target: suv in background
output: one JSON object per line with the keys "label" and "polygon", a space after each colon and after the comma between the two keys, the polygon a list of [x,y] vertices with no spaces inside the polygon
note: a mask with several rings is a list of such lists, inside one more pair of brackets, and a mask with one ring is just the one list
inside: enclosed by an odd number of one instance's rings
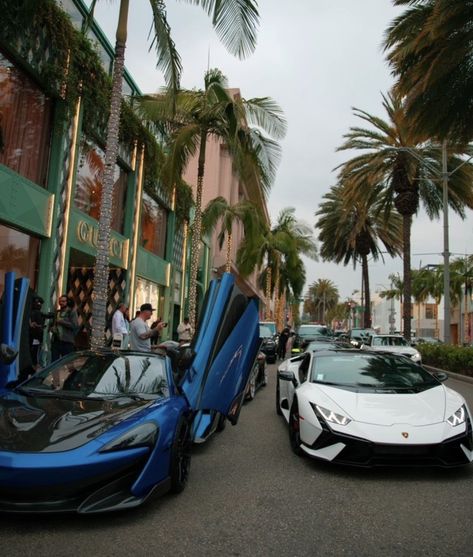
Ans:
{"label": "suv in background", "polygon": [[[268,325],[268,323],[264,322],[260,322],[260,327],[259,325],[261,343],[260,350],[262,352],[266,355],[266,361],[269,363],[275,363],[277,358],[277,348],[276,335]],[[274,331],[275,329],[275,323],[274,325]]]}
{"label": "suv in background", "polygon": [[366,350],[387,352],[404,355],[410,358],[415,363],[421,363],[421,354],[406,341],[401,335],[379,334],[375,334],[370,336],[361,348]]}
{"label": "suv in background", "polygon": [[348,335],[349,337],[349,341],[354,347],[359,348],[368,341],[370,336],[376,335],[376,331],[371,328],[354,328],[349,331]]}
{"label": "suv in background", "polygon": [[327,339],[332,337],[331,330],[327,326],[323,325],[312,325],[308,324],[306,325],[302,325],[297,329],[293,347],[295,348],[299,348],[304,351],[309,343],[320,338],[324,338]]}

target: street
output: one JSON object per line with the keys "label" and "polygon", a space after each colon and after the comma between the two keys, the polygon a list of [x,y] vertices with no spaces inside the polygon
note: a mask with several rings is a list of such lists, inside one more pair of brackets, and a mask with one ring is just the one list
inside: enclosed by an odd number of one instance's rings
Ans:
{"label": "street", "polygon": [[[65,515],[47,516],[1,516],[1,536],[3,553],[10,556],[148,556],[252,555],[305,556],[324,555],[377,556],[456,556],[471,555],[473,540],[472,518],[473,466],[455,470],[400,469],[368,470],[346,469],[297,457],[291,452],[285,422],[275,414],[275,364],[269,367],[269,385],[259,390],[254,401],[245,404],[237,428],[229,425],[206,444],[195,447],[189,484],[180,496],[167,495],[133,511],[117,514],[90,516]],[[473,407],[473,384],[449,379],[448,385],[459,390]]]}

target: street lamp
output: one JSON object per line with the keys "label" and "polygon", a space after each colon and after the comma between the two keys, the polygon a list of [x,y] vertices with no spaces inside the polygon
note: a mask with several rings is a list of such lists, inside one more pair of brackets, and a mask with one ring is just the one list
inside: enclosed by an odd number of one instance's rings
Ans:
{"label": "street lamp", "polygon": [[426,162],[424,158],[414,148],[404,147],[393,147],[393,150],[406,152],[415,158],[425,166],[432,174],[441,178],[442,182],[443,204],[443,247],[444,269],[444,342],[450,344],[450,275],[449,258],[450,254],[449,249],[448,190],[449,177],[465,164],[470,161],[471,157],[467,159],[450,172],[448,172],[447,150],[447,140],[442,141],[442,171],[440,172],[435,168]]}

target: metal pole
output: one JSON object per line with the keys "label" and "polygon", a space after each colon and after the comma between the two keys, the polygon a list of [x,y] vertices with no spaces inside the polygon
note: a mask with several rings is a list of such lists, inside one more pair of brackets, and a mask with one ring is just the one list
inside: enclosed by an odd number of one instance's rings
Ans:
{"label": "metal pole", "polygon": [[450,280],[449,257],[449,234],[448,211],[448,182],[449,178],[447,160],[447,142],[445,139],[442,144],[442,172],[443,194],[443,226],[444,250],[443,254],[444,258],[444,342],[448,344],[450,343]]}

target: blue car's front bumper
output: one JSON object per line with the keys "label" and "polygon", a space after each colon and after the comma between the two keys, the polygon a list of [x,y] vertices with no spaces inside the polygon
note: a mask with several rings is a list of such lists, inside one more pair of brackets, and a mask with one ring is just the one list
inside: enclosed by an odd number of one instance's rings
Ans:
{"label": "blue car's front bumper", "polygon": [[126,508],[139,505],[149,496],[153,489],[139,495],[134,495],[132,487],[141,473],[149,458],[150,449],[146,447],[100,454],[92,442],[77,450],[60,453],[37,454],[0,452],[0,511],[17,512],[56,512],[75,511],[85,513]]}

